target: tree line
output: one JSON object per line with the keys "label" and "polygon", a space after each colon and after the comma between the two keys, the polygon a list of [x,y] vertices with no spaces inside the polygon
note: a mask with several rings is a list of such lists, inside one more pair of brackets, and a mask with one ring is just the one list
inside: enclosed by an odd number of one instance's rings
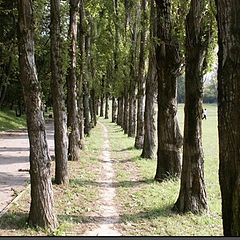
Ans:
{"label": "tree line", "polygon": [[[4,105],[24,107],[26,112],[30,146],[31,203],[28,221],[31,225],[54,228],[58,225],[53,208],[53,197],[50,173],[50,160],[46,138],[45,122],[43,114],[43,105],[52,106],[54,115],[55,145],[55,184],[69,184],[67,162],[81,160],[81,150],[84,146],[84,138],[90,134],[91,128],[97,124],[97,115],[108,118],[122,127],[126,135],[135,138],[135,147],[142,150],[141,157],[152,159],[157,157],[156,181],[162,181],[174,177],[181,177],[180,194],[172,209],[180,213],[191,212],[196,214],[208,211],[207,198],[204,179],[204,158],[202,144],[202,112],[204,76],[212,67],[214,50],[218,44],[218,68],[217,72],[218,96],[219,164],[219,176],[222,199],[222,209],[224,236],[239,235],[240,223],[238,211],[239,207],[239,147],[240,131],[238,126],[240,117],[239,106],[239,48],[240,22],[239,15],[240,5],[237,0],[191,0],[187,1],[175,0],[116,0],[110,1],[76,0],[62,1],[30,0],[6,1],[0,0],[0,16],[3,33],[0,38],[1,70],[0,106]],[[184,75],[185,107],[184,136],[180,132],[177,116],[177,85]],[[109,113],[110,102],[113,110]],[[183,146],[182,160],[180,152]]]}

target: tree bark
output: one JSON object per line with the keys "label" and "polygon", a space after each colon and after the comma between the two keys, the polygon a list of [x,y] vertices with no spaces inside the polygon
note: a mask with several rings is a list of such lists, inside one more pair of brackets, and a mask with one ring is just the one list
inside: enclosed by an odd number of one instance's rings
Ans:
{"label": "tree bark", "polygon": [[222,200],[222,207],[223,229],[225,236],[240,236],[240,130],[239,126],[240,114],[240,81],[239,83],[240,75],[239,68],[240,70],[240,43],[239,45],[240,33],[239,25],[240,19],[240,2],[237,0],[216,0],[217,12],[219,53],[218,54],[219,59],[218,70],[218,119],[219,141],[219,159],[220,161],[219,176]]}
{"label": "tree bark", "polygon": [[117,104],[116,99],[113,95],[112,100],[112,123],[116,123],[117,121]]}
{"label": "tree bark", "polygon": [[178,199],[174,207],[177,211],[182,213],[190,211],[193,213],[201,213],[207,210],[207,200],[204,179],[204,160],[202,144],[202,106],[203,84],[203,73],[204,67],[203,65],[208,46],[204,36],[204,20],[206,23],[206,19],[201,14],[206,11],[205,0],[191,0],[190,9],[186,19],[186,63],[185,72],[186,70],[185,79],[186,84],[185,87],[185,110],[184,133],[183,158],[183,162],[180,191]]}
{"label": "tree bark", "polygon": [[145,69],[145,58],[146,54],[145,53],[146,33],[146,23],[147,19],[146,4],[146,0],[142,0],[141,3],[141,9],[142,13],[141,26],[142,27],[141,31],[140,48],[139,61],[138,82],[138,89],[137,102],[138,100],[137,109],[137,128],[135,140],[135,148],[139,149],[143,149],[144,135],[144,107],[145,101],[144,103],[145,91],[145,73],[144,75]]}
{"label": "tree bark", "polygon": [[106,93],[105,98],[105,119],[109,119],[109,93]]}
{"label": "tree bark", "polygon": [[51,166],[46,136],[45,124],[42,111],[41,110],[42,103],[41,98],[41,91],[40,84],[38,80],[34,54],[34,25],[32,8],[33,10],[33,5],[31,0],[18,0],[18,15],[19,19],[18,23],[19,31],[18,39],[19,53],[20,77],[24,92],[24,96],[27,109],[27,120],[28,132],[30,147],[30,171],[31,193],[31,202],[29,216],[28,220],[30,225],[42,227],[46,228],[49,227],[53,229],[57,226],[57,221],[53,207],[53,195],[50,171],[50,164]]}
{"label": "tree bark", "polygon": [[51,85],[53,101],[54,125],[55,133],[54,131],[55,151],[55,182],[58,184],[68,184],[67,155],[67,120],[64,101],[63,82],[61,58],[61,40],[60,17],[60,0],[51,0],[51,54],[52,83]]}
{"label": "tree bark", "polygon": [[182,138],[178,124],[177,115],[176,81],[180,67],[179,47],[177,42],[173,41],[172,35],[171,16],[171,0],[156,0],[158,21],[157,24],[157,38],[162,40],[156,46],[157,69],[158,91],[158,134],[157,169],[155,178],[158,182],[170,177],[178,177],[181,171],[180,150],[182,143]]}
{"label": "tree bark", "polygon": [[85,4],[84,0],[80,0],[79,15],[79,50],[80,54],[79,63],[80,72],[79,73],[79,77],[77,83],[77,94],[78,98],[77,102],[78,106],[79,129],[80,138],[81,142],[81,149],[85,148],[84,147],[84,115],[83,96],[83,84],[84,76],[85,68],[84,70],[85,62],[85,40],[86,30],[84,25],[85,17]]}
{"label": "tree bark", "polygon": [[157,143],[156,138],[156,108],[156,97],[157,93],[156,64],[155,48],[156,26],[156,10],[154,4],[154,0],[151,0],[150,5],[151,3],[150,16],[150,43],[149,60],[148,75],[146,81],[146,97],[145,101],[144,124],[144,140],[143,149],[141,157],[150,159],[154,159],[156,156],[156,147]]}
{"label": "tree bark", "polygon": [[122,127],[123,127],[124,117],[123,111],[124,107],[124,105],[123,96],[122,96],[118,98],[118,102],[117,113],[117,124],[121,126]]}
{"label": "tree bark", "polygon": [[77,42],[77,21],[78,11],[80,0],[70,0],[70,19],[69,34],[71,42],[69,50],[70,64],[68,71],[68,78],[67,76],[68,83],[68,87],[67,91],[68,97],[68,119],[69,137],[68,160],[75,161],[79,161],[80,157],[81,142],[79,128],[78,112],[77,103],[77,95],[76,72],[76,65],[77,61],[76,58],[77,54],[76,50]]}
{"label": "tree bark", "polygon": [[124,134],[127,134],[128,133],[129,123],[128,118],[129,120],[129,102],[128,98],[129,98],[128,90],[128,86],[126,84],[124,92],[124,119],[123,126]]}
{"label": "tree bark", "polygon": [[95,127],[97,123],[96,112],[96,107],[97,105],[95,89],[93,89],[95,88],[91,89],[90,93],[92,106],[92,122],[94,127]]}

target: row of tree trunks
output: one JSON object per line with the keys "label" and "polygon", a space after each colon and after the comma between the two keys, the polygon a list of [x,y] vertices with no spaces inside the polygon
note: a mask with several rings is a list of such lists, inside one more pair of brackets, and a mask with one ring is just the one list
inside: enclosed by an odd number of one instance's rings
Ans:
{"label": "row of tree trunks", "polygon": [[182,145],[182,138],[178,124],[177,117],[176,81],[179,71],[180,63],[178,42],[173,41],[172,37],[171,14],[171,0],[156,0],[158,22],[157,23],[157,35],[158,39],[161,39],[161,43],[158,43],[156,47],[157,69],[158,91],[158,136],[157,169],[155,177],[156,181],[161,181],[169,177],[176,176],[176,177],[180,176],[181,170],[180,150]]}
{"label": "row of tree trunks", "polygon": [[20,74],[20,77],[24,92],[25,103],[26,105],[27,123],[30,147],[30,170],[31,192],[31,202],[29,216],[28,220],[30,225],[54,229],[57,225],[57,220],[54,213],[53,204],[53,194],[50,171],[51,160],[49,155],[46,135],[45,124],[41,108],[42,104],[41,97],[41,90],[37,75],[34,54],[34,28],[33,11],[32,13],[33,5],[32,0],[18,0],[18,17],[19,33],[18,37]]}
{"label": "row of tree trunks", "polygon": [[206,10],[206,2],[203,0],[191,0],[190,9],[186,19],[186,51],[185,55],[186,59],[185,76],[186,81],[185,88],[185,110],[184,133],[183,158],[183,162],[181,180],[181,186],[179,196],[174,208],[180,212],[186,212],[190,211],[194,213],[200,213],[207,210],[207,206],[206,193],[204,179],[204,160],[202,144],[202,104],[203,82],[204,59],[206,56],[208,45],[204,35],[209,36],[204,31],[206,19],[201,14]]}
{"label": "row of tree trunks", "polygon": [[53,103],[54,123],[54,127],[55,135],[54,133],[55,149],[55,182],[58,184],[68,184],[67,157],[67,118],[65,108],[64,98],[63,83],[64,85],[63,78],[62,62],[61,53],[62,46],[61,43],[60,18],[60,0],[51,0],[51,54],[52,78],[51,87],[52,91]]}

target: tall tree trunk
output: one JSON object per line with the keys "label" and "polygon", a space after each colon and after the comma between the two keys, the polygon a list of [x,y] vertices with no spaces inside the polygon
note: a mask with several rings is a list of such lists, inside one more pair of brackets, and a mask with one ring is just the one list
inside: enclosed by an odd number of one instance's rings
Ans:
{"label": "tall tree trunk", "polygon": [[129,102],[128,97],[129,99],[128,88],[126,84],[124,92],[124,119],[123,126],[124,134],[127,134],[128,133],[129,123],[128,118],[129,120]]}
{"label": "tall tree trunk", "polygon": [[117,104],[116,99],[113,95],[112,100],[112,121],[114,124],[117,120]]}
{"label": "tall tree trunk", "polygon": [[85,62],[85,36],[86,34],[84,25],[85,17],[85,4],[84,0],[80,0],[79,15],[79,50],[80,54],[79,67],[80,68],[79,77],[77,83],[77,92],[78,98],[77,102],[78,106],[79,129],[81,144],[81,149],[85,148],[84,147],[84,115],[83,96],[83,84],[84,76],[85,68],[84,70]]}
{"label": "tall tree trunk", "polygon": [[178,124],[177,117],[176,81],[179,71],[181,60],[180,62],[178,42],[173,41],[171,22],[171,0],[155,0],[157,7],[157,15],[158,19],[157,26],[157,37],[162,41],[156,45],[157,70],[158,90],[158,136],[157,169],[155,178],[158,182],[172,176],[179,176],[181,171],[180,150],[182,143],[182,138]]}
{"label": "tall tree trunk", "polygon": [[186,66],[185,83],[186,81],[185,90],[185,110],[184,133],[183,158],[183,163],[181,179],[181,184],[179,196],[174,208],[180,212],[186,212],[190,211],[194,213],[200,213],[207,210],[207,203],[204,179],[204,160],[202,144],[202,104],[204,59],[206,56],[208,45],[206,44],[204,28],[205,28],[204,23],[206,20],[201,13],[206,11],[206,5],[204,0],[191,0],[190,9],[186,19]]}
{"label": "tall tree trunk", "polygon": [[105,98],[105,119],[109,119],[109,93],[106,93]]}
{"label": "tall tree trunk", "polygon": [[41,110],[42,103],[41,98],[41,88],[38,80],[34,54],[34,36],[33,5],[31,0],[18,0],[18,15],[19,19],[18,23],[19,31],[18,39],[19,53],[20,77],[24,92],[24,96],[27,110],[27,120],[28,132],[30,147],[30,170],[31,192],[31,202],[29,216],[29,224],[42,227],[49,227],[53,229],[57,226],[57,221],[53,207],[53,195],[50,171],[50,164],[51,166],[46,136],[45,124],[42,111]]}
{"label": "tall tree trunk", "polygon": [[84,95],[83,96],[84,112],[84,133],[88,136],[89,136],[91,128],[90,125],[91,125],[90,122],[90,112],[89,95],[88,85],[87,81],[84,81],[83,86],[83,91]]}
{"label": "tall tree trunk", "polygon": [[222,208],[223,228],[225,236],[240,236],[240,130],[239,126],[240,114],[240,81],[240,54],[240,45],[239,41],[240,37],[240,31],[239,27],[240,17],[240,2],[237,0],[216,0],[217,10],[219,54],[218,55],[219,59],[218,70],[218,119],[219,141],[219,156],[220,162],[219,177],[222,199]]}
{"label": "tall tree trunk", "polygon": [[144,124],[144,140],[143,149],[141,157],[145,158],[154,159],[156,155],[156,144],[157,146],[156,137],[156,113],[155,104],[157,92],[156,71],[156,63],[155,48],[156,26],[155,20],[156,18],[156,12],[154,4],[154,0],[151,0],[151,10],[150,14],[151,18],[150,27],[150,40],[151,42],[149,54],[149,60],[148,75],[146,81],[146,97],[145,101]]}
{"label": "tall tree trunk", "polygon": [[135,146],[138,150],[143,148],[144,136],[144,106],[145,86],[145,56],[146,56],[145,52],[146,32],[146,23],[147,19],[146,4],[146,0],[141,0],[141,6],[142,16],[141,23],[142,27],[141,31],[140,48],[139,61],[138,82],[138,89],[137,102],[138,100],[137,109],[137,128],[135,142]]}
{"label": "tall tree trunk", "polygon": [[103,75],[101,85],[101,92],[100,107],[100,117],[103,117],[104,115],[104,95],[105,81],[105,75]]}
{"label": "tall tree trunk", "polygon": [[90,93],[92,106],[92,120],[93,126],[96,126],[97,122],[96,113],[96,106],[97,106],[96,102],[95,89],[93,89],[95,88],[91,89]]}
{"label": "tall tree trunk", "polygon": [[123,120],[124,115],[123,113],[124,105],[123,96],[122,96],[118,98],[118,102],[117,113],[117,124],[121,126],[122,127],[123,127],[123,123],[124,119]]}
{"label": "tall tree trunk", "polygon": [[80,157],[81,142],[79,128],[78,112],[77,103],[77,93],[76,74],[77,52],[76,54],[77,48],[77,20],[79,4],[80,0],[70,0],[70,21],[69,34],[71,43],[69,49],[70,65],[68,71],[68,78],[67,76],[68,83],[68,87],[67,91],[68,97],[68,125],[70,133],[69,134],[69,142],[68,155],[68,159],[72,161],[79,161]]}
{"label": "tall tree trunk", "polygon": [[61,51],[61,41],[60,18],[60,0],[51,0],[51,58],[52,80],[51,88],[52,88],[53,107],[54,119],[54,131],[55,151],[55,182],[58,184],[68,184],[67,155],[67,120],[66,116],[64,99],[63,84],[62,66]]}

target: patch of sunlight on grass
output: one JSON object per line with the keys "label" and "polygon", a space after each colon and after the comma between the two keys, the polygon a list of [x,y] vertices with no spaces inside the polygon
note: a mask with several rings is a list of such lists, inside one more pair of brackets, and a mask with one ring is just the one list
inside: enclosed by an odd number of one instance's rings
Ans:
{"label": "patch of sunlight on grass", "polygon": [[25,115],[23,115],[20,117],[16,117],[15,112],[16,111],[10,110],[1,110],[0,113],[0,131],[11,130],[16,130],[26,128],[26,119]]}

